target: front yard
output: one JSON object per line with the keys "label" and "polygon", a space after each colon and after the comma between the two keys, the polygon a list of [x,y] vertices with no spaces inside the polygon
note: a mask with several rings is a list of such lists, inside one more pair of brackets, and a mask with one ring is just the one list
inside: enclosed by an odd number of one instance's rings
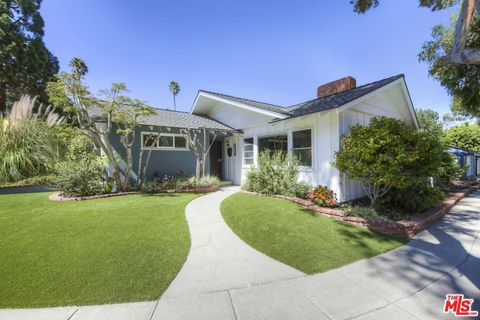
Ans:
{"label": "front yard", "polygon": [[54,202],[48,200],[48,193],[31,193],[26,194],[0,195],[0,308],[21,307],[38,307],[70,305],[100,304],[158,299],[168,286],[182,266],[189,251],[190,241],[184,210],[187,203],[198,195],[192,194],[166,194],[151,196],[135,195],[88,201]]}
{"label": "front yard", "polygon": [[357,260],[377,255],[393,249],[405,244],[406,240],[388,236],[318,215],[298,205],[285,200],[239,193],[224,200],[221,207],[222,214],[226,222],[239,237],[251,246],[271,257],[306,273],[311,274],[322,272],[342,266]]}

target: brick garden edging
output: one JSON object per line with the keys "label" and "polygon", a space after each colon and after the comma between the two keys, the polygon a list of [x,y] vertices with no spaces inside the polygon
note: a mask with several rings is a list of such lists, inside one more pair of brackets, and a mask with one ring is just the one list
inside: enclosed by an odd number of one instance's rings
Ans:
{"label": "brick garden edging", "polygon": [[[407,237],[412,237],[425,229],[433,223],[439,220],[446,214],[463,198],[471,192],[477,189],[477,187],[468,187],[465,191],[452,193],[437,207],[429,210],[425,213],[413,216],[411,220],[403,220],[395,221],[382,218],[365,218],[345,215],[342,210],[334,208],[328,208],[316,206],[310,201],[295,197],[291,197],[279,195],[274,195],[271,197],[284,199],[298,204],[309,210],[328,217],[365,227],[389,235]],[[242,190],[243,193],[254,195],[265,196],[265,195],[253,192]]]}
{"label": "brick garden edging", "polygon": [[[120,196],[130,195],[135,194],[143,194],[136,190],[135,192],[122,192],[105,194],[90,196],[68,197],[63,195],[59,192],[54,193],[49,196],[49,200],[56,201],[76,201],[91,200],[105,198]],[[207,188],[203,188],[180,190],[165,190],[157,193],[206,193],[218,191],[220,187],[211,187]]]}

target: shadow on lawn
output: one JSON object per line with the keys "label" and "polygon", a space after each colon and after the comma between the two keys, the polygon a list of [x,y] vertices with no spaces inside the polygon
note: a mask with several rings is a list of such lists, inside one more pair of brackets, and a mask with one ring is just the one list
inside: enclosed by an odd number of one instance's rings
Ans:
{"label": "shadow on lawn", "polygon": [[16,194],[33,193],[44,192],[53,191],[56,189],[52,186],[46,185],[37,185],[33,186],[28,186],[8,187],[4,187],[0,188],[0,195],[9,194]]}

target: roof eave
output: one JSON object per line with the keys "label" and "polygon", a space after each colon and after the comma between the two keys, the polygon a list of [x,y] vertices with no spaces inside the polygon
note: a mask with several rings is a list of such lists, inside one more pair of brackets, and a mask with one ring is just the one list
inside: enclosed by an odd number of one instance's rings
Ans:
{"label": "roof eave", "polygon": [[221,102],[235,106],[239,108],[255,112],[275,118],[285,119],[289,117],[289,115],[276,112],[260,108],[245,104],[235,101],[220,97],[200,90],[197,94],[196,98],[192,107],[191,112],[193,114],[195,114],[195,108],[200,97],[204,97]]}

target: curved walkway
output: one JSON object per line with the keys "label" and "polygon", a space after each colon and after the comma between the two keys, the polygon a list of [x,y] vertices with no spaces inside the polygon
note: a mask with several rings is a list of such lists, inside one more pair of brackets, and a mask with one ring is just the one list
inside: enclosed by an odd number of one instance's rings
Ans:
{"label": "curved walkway", "polygon": [[308,276],[269,258],[246,245],[228,229],[220,214],[219,207],[222,200],[237,191],[235,186],[192,200],[186,211],[192,238],[192,246],[185,265],[159,301],[98,306],[34,309],[0,310],[0,319],[47,319],[51,320],[112,319],[150,320],[156,319],[357,319],[453,319],[452,315],[443,315],[443,302],[447,293],[463,293],[466,297],[475,299],[474,310],[480,310],[480,193],[475,193],[464,199],[442,220],[417,236],[405,246],[382,255],[356,262],[341,268],[317,275]]}

